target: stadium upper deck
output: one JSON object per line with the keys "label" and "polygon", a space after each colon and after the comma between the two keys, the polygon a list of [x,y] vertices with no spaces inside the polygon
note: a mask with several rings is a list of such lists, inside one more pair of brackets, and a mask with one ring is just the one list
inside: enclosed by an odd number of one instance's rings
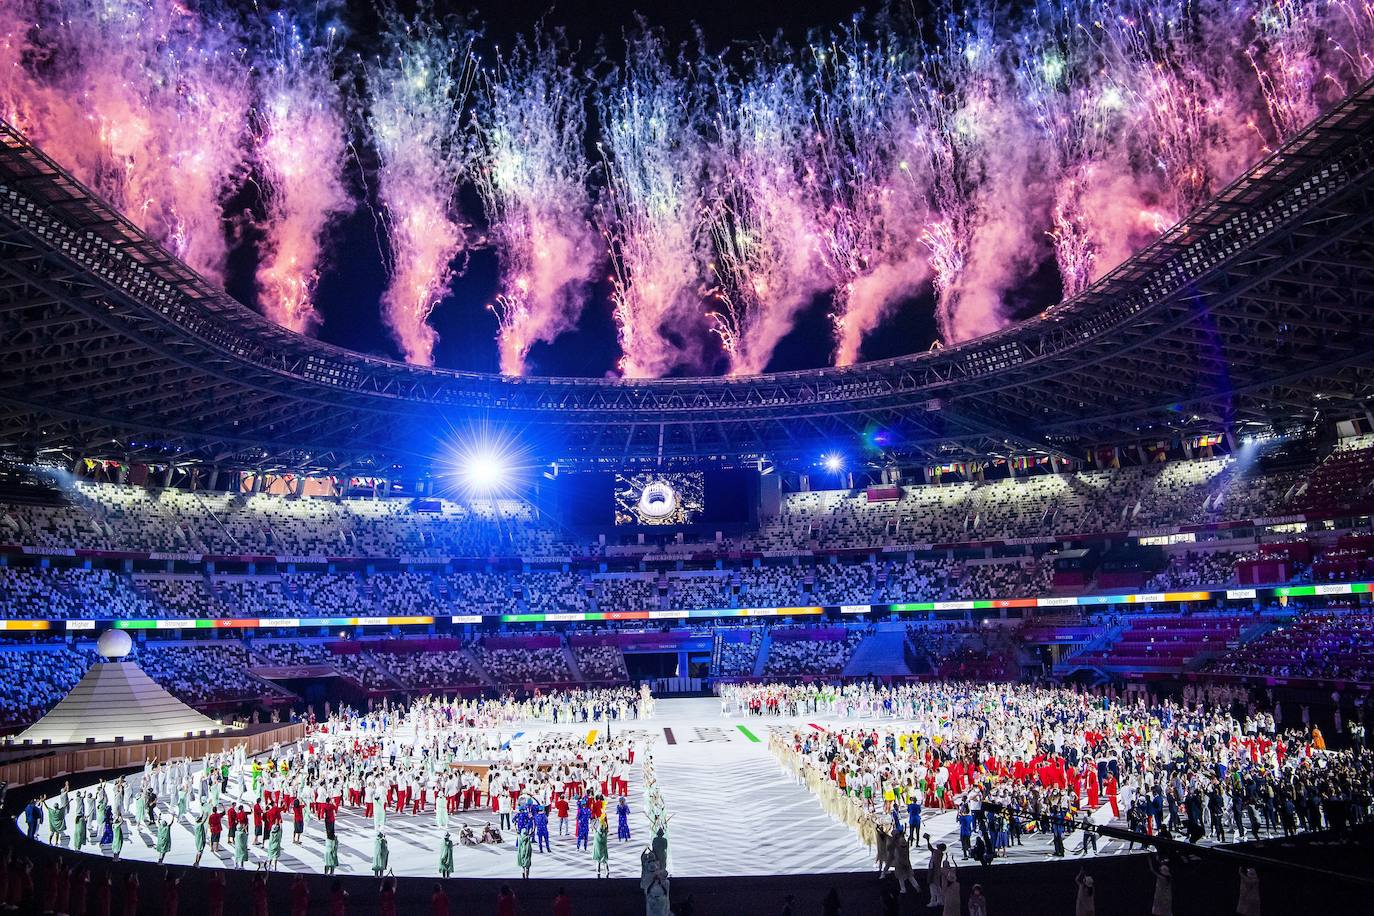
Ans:
{"label": "stadium upper deck", "polygon": [[575,463],[764,458],[781,461],[879,429],[887,451],[900,459],[946,461],[964,456],[1051,453],[1207,431],[1281,427],[1359,415],[1372,392],[1374,271],[1374,84],[1367,85],[1153,244],[1076,298],[1028,322],[959,347],[858,366],[746,378],[639,380],[499,377],[402,365],[343,351],[275,328],[173,259],[9,127],[0,125],[0,443],[21,454],[45,451],[126,461],[168,456],[238,468],[427,472],[441,444],[435,434],[478,420],[521,439],[539,459]]}

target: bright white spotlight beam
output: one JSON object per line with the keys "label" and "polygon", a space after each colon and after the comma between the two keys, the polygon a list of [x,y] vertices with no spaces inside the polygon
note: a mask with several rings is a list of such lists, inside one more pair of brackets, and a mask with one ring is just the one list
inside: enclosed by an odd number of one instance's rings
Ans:
{"label": "bright white spotlight beam", "polygon": [[462,456],[459,472],[465,486],[475,492],[487,493],[500,488],[505,484],[508,472],[508,468],[502,456],[491,450],[479,450]]}

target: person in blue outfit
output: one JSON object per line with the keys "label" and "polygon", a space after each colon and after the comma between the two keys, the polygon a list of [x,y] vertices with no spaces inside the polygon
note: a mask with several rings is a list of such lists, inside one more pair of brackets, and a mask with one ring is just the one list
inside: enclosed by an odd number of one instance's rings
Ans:
{"label": "person in blue outfit", "polygon": [[538,852],[551,852],[551,846],[548,823],[549,813],[548,805],[537,809],[534,818],[534,823]]}
{"label": "person in blue outfit", "polygon": [[576,846],[579,850],[588,848],[590,828],[590,810],[585,797],[579,799],[576,820]]}
{"label": "person in blue outfit", "polygon": [[41,818],[39,802],[31,799],[25,808],[25,825],[27,838],[31,840],[35,838]]}
{"label": "person in blue outfit", "polygon": [[960,805],[958,816],[959,835],[963,859],[968,859],[971,849],[971,845],[974,828],[974,816],[970,811],[966,803]]}
{"label": "person in blue outfit", "polygon": [[526,801],[522,799],[522,802],[515,813],[514,824],[517,834],[525,832],[533,832],[533,817],[531,805]]}
{"label": "person in blue outfit", "polygon": [[907,806],[907,810],[908,824],[907,835],[913,839],[920,836],[922,816],[922,804],[914,792]]}
{"label": "person in blue outfit", "polygon": [[631,839],[631,834],[628,817],[629,817],[629,808],[625,797],[621,796],[617,805],[617,817],[618,821],[617,832],[618,840],[622,842],[627,841]]}

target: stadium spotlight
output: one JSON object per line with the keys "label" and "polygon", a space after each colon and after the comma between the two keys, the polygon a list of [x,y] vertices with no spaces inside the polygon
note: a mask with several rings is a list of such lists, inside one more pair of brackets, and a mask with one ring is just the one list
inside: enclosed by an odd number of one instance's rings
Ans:
{"label": "stadium spotlight", "polygon": [[529,456],[511,439],[496,432],[481,430],[464,435],[460,433],[447,449],[447,476],[451,485],[469,496],[488,496],[507,495],[520,489],[521,481],[531,469]]}
{"label": "stadium spotlight", "polygon": [[506,480],[506,463],[495,449],[481,448],[465,454],[458,470],[463,479],[463,485],[477,493],[489,493],[501,487]]}
{"label": "stadium spotlight", "polygon": [[837,453],[831,453],[824,456],[822,460],[823,467],[828,471],[832,473],[837,473],[844,469],[844,459]]}

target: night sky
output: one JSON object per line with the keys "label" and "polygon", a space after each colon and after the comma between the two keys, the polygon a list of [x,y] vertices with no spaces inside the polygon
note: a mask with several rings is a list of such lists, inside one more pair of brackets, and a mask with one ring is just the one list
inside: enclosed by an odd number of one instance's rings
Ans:
{"label": "night sky", "polygon": [[[552,4],[546,0],[477,0],[463,4],[435,2],[437,12],[460,14],[483,29],[483,49],[509,45],[515,37],[540,27],[562,29],[580,64],[590,67],[605,59],[615,62],[622,56],[622,34],[637,27],[637,10],[673,44],[694,42],[698,28],[710,50],[730,56],[779,34],[790,44],[801,44],[809,30],[829,29],[848,20],[858,9],[855,5],[824,0],[695,0],[690,4],[646,4],[639,0],[577,0]],[[325,321],[315,336],[350,349],[393,358],[400,354],[380,320],[378,304],[386,282],[377,230],[371,210],[364,206],[334,228],[315,300]],[[441,336],[435,352],[436,365],[446,368],[497,371],[496,320],[486,307],[498,287],[497,253],[488,248],[468,252],[466,267],[429,320]],[[606,283],[595,286],[577,330],[560,336],[553,345],[537,344],[529,356],[529,374],[599,377],[613,372],[619,355]],[[927,349],[935,335],[932,294],[927,293],[901,307],[864,342],[863,358],[878,359]],[[768,368],[772,371],[829,366],[832,354],[827,298],[818,296],[779,345]],[[1057,300],[1060,288],[1049,246],[1039,274],[1028,278],[1020,301],[1007,303],[1012,314],[1022,318]],[[369,57],[376,46],[377,19],[372,0],[349,0],[344,19],[352,51]],[[251,230],[245,230],[229,266],[228,289],[236,298],[255,306],[252,278],[255,264]],[[470,187],[461,199],[465,218],[476,224],[471,234],[481,235],[481,208]],[[714,375],[726,370],[715,336],[704,334],[715,364],[702,369]],[[363,197],[361,175],[356,165],[351,176],[357,197]],[[251,209],[254,203],[248,190],[231,208]],[[911,17],[919,11],[908,4],[896,16]],[[367,168],[367,151],[359,146],[359,160]],[[412,1],[398,6],[407,13],[417,8]]]}

